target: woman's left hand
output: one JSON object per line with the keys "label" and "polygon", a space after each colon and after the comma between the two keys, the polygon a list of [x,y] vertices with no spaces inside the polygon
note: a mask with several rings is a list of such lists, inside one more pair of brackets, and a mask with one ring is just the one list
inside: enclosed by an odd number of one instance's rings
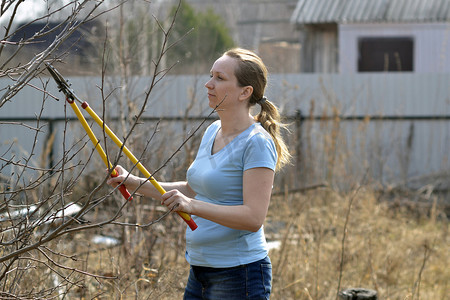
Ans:
{"label": "woman's left hand", "polygon": [[170,209],[174,208],[173,209],[173,211],[181,211],[190,214],[192,213],[192,199],[186,196],[178,190],[174,189],[174,190],[169,191],[162,195],[162,199],[161,204],[166,206]]}

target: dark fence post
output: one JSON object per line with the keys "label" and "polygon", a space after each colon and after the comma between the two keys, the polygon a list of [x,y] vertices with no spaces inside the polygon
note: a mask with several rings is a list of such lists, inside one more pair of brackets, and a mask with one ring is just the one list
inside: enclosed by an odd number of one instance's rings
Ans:
{"label": "dark fence post", "polygon": [[373,290],[361,288],[350,288],[339,292],[339,299],[346,300],[377,300],[377,292]]}
{"label": "dark fence post", "polygon": [[296,112],[295,118],[296,130],[296,164],[299,168],[300,167],[302,162],[303,162],[302,143],[302,127],[304,118],[303,117],[302,112],[299,108]]}
{"label": "dark fence post", "polygon": [[[57,122],[55,119],[49,118],[45,120],[48,121],[48,132],[45,138],[45,141],[43,145],[43,154],[47,157],[41,157],[46,161],[46,165],[41,167],[46,168],[53,169],[54,165],[55,145],[56,131],[55,133],[54,123]],[[53,174],[54,172],[55,171],[51,170],[49,174]]]}

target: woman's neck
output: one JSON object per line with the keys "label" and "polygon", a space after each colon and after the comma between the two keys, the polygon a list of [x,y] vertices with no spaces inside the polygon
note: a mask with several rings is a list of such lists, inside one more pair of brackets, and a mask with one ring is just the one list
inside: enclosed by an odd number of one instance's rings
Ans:
{"label": "woman's neck", "polygon": [[233,136],[242,132],[250,126],[255,123],[254,118],[247,112],[244,114],[219,114],[221,122],[221,127],[222,135],[227,136]]}

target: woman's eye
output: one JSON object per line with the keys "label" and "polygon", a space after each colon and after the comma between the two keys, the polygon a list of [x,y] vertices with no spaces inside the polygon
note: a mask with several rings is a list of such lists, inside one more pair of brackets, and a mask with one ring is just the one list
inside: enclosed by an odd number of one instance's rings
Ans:
{"label": "woman's eye", "polygon": [[223,80],[223,78],[219,75],[214,76],[213,74],[210,74],[210,78],[213,78],[214,77],[218,80]]}

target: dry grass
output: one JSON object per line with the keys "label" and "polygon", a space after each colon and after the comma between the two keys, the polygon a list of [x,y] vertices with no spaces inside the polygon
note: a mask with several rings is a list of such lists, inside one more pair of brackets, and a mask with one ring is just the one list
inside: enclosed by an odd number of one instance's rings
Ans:
{"label": "dry grass", "polygon": [[[369,190],[361,189],[344,195],[328,189],[323,189],[273,198],[267,220],[266,229],[268,238],[282,240],[281,246],[270,253],[273,265],[273,288],[272,299],[336,299],[340,274],[342,274],[340,290],[352,287],[361,287],[376,290],[380,299],[446,299],[450,272],[448,265],[450,261],[448,223],[442,213],[436,218],[436,210],[430,210],[431,214],[414,214],[403,209],[393,209],[388,202],[379,200],[377,194]],[[59,242],[60,251],[76,252],[77,261],[73,261],[73,266],[94,274],[118,277],[114,279],[98,279],[79,275],[70,277],[72,282],[78,282],[79,287],[72,287],[69,299],[181,299],[189,268],[184,258],[183,243],[183,227],[177,218],[169,217],[160,224],[144,229],[123,229],[124,245],[106,249],[97,249],[86,232]],[[351,198],[352,204],[346,225],[346,218]],[[344,229],[346,229],[346,237],[343,244]],[[113,231],[123,230],[114,226]]]}
{"label": "dry grass", "polygon": [[[342,278],[341,289],[351,287],[362,287],[377,290],[380,299],[419,299],[419,294],[421,299],[444,299],[450,274],[445,265],[449,262],[448,241],[448,224],[446,220],[434,221],[428,217],[416,218],[408,212],[392,211],[387,203],[377,201],[375,194],[369,191],[361,190],[354,197],[347,228],[344,252],[342,262]],[[272,253],[274,265],[274,299],[334,299],[337,292],[341,264],[342,242],[346,216],[350,199],[354,195],[341,195],[327,190],[294,197],[290,197],[271,212],[284,210],[285,220],[289,220],[289,225],[284,230],[284,240],[282,248]]]}

